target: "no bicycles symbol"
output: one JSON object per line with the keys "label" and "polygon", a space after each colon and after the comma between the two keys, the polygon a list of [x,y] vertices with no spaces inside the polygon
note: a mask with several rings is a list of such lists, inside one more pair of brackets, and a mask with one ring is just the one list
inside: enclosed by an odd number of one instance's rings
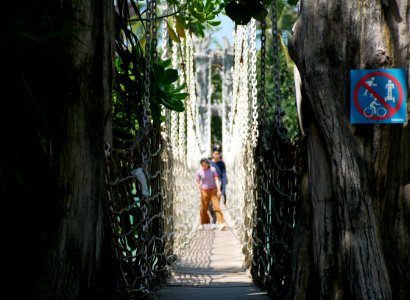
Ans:
{"label": "no bicycles symbol", "polygon": [[351,70],[351,124],[376,123],[397,123],[401,124],[406,122],[406,74],[404,69],[378,69],[374,70]]}

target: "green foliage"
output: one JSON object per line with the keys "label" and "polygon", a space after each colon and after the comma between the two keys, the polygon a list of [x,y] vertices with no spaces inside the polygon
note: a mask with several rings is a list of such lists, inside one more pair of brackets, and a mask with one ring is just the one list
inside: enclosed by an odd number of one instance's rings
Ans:
{"label": "green foliage", "polygon": [[[222,78],[219,72],[215,71],[214,67],[213,70],[211,77],[212,90],[212,94],[211,103],[214,104],[220,104],[222,101]],[[211,118],[211,139],[213,143],[217,143],[222,144],[222,119],[217,115],[212,115]]]}
{"label": "green foliage", "polygon": [[[297,111],[296,108],[296,101],[294,85],[294,81],[293,70],[289,69],[284,53],[285,52],[280,52],[279,57],[279,67],[281,86],[281,92],[282,96],[281,107],[284,113],[283,118],[284,127],[287,129],[289,138],[293,139],[297,136],[299,132]],[[268,89],[268,95],[270,92]]]}
{"label": "green foliage", "polygon": [[141,99],[143,94],[142,88],[143,76],[143,71],[140,65],[132,63],[131,57],[136,56],[135,60],[142,59],[142,55],[136,47],[129,51],[124,51],[121,56],[117,56],[115,62],[115,74],[113,84],[113,142],[115,147],[122,148],[128,147],[133,140],[139,127],[139,125],[142,121],[143,102],[134,100]]}
{"label": "green foliage", "polygon": [[213,71],[211,77],[211,83],[213,87],[212,99],[211,100],[212,104],[217,103],[221,103],[222,101],[222,78],[219,72],[217,72]]}
{"label": "green foliage", "polygon": [[[288,66],[284,52],[279,52],[278,56],[279,62],[279,72],[280,90],[282,98],[280,104],[284,114],[282,119],[284,126],[288,132],[289,139],[292,139],[296,137],[299,132],[294,85],[293,70]],[[266,62],[266,82],[265,86],[266,90],[266,97],[267,107],[266,107],[264,123],[265,128],[272,128],[274,123],[276,98],[273,74],[278,71],[273,68],[273,49],[268,44]]]}
{"label": "green foliage", "polygon": [[[279,76],[281,99],[280,105],[283,112],[283,126],[287,129],[289,138],[293,140],[299,133],[299,129],[296,105],[296,98],[294,88],[293,62],[289,56],[287,47],[286,38],[291,37],[291,29],[297,17],[293,6],[289,4],[293,1],[284,1],[277,1],[276,14],[277,12],[277,29],[280,34],[276,37],[279,41],[279,49],[273,49],[273,45],[268,41],[272,41],[272,34],[271,30],[267,30],[266,68],[266,85],[265,83],[266,93],[267,109],[265,113],[266,116],[265,123],[266,128],[272,128],[275,112],[275,102],[278,95],[274,95],[275,85],[273,74],[279,71]],[[274,70],[274,58],[276,54],[278,56],[279,70]],[[271,20],[267,17],[267,28],[271,28]]]}
{"label": "green foliage", "polygon": [[[142,64],[136,66],[128,55],[143,58],[142,54],[134,54],[139,52],[137,46],[130,51],[123,53],[122,57],[117,56],[115,63],[115,70],[113,94],[113,133],[115,145],[124,147],[133,141],[136,133],[142,123],[143,113],[143,101],[135,101],[137,96],[142,100],[144,93],[144,74]],[[152,64],[150,82],[150,109],[153,123],[159,123],[163,121],[161,106],[179,112],[184,111],[185,107],[183,101],[189,94],[181,92],[186,86],[185,84],[178,86],[174,84],[179,78],[178,71],[169,67],[171,60],[162,61],[158,60],[157,62]]]}
{"label": "green foliage", "polygon": [[185,29],[189,31],[189,33],[196,35],[196,36],[205,37],[205,33],[206,29],[214,27],[220,25],[220,21],[214,19],[219,15],[224,7],[224,0],[191,0],[186,3],[181,5],[180,1],[174,0],[169,0],[168,3],[174,6],[174,10],[178,13],[178,23]]}
{"label": "green foliage", "polygon": [[[129,2],[125,0],[118,0],[115,17],[116,25],[116,56],[113,83],[113,143],[115,148],[127,148],[134,140],[136,133],[142,125],[143,120],[145,85],[145,58],[144,47],[146,42],[144,16],[138,2],[133,0]],[[175,86],[179,78],[178,71],[170,67],[171,60],[163,61],[157,59],[150,62],[150,115],[154,123],[160,123],[162,119],[162,107],[179,112],[183,112],[185,108],[183,100],[188,96],[183,91],[185,84]],[[184,32],[179,23],[178,34],[182,36]],[[182,6],[178,4],[176,8],[180,9]],[[153,52],[150,57],[154,57]]]}
{"label": "green foliage", "polygon": [[287,4],[282,2],[281,5],[277,5],[280,9],[276,12],[278,12],[277,28],[279,32],[281,32],[285,31],[289,33],[291,32],[292,27],[295,22],[297,18],[297,16],[293,7]]}
{"label": "green foliage", "polygon": [[219,116],[215,115],[211,116],[211,125],[212,123],[211,132],[211,139],[213,142],[214,143],[222,144],[222,120]]}
{"label": "green foliage", "polygon": [[183,100],[189,95],[181,91],[187,87],[185,83],[177,87],[173,84],[179,79],[178,71],[169,67],[171,61],[170,59],[165,61],[158,61],[153,64],[153,68],[151,70],[151,77],[150,92],[151,96],[150,103],[150,108],[152,116],[154,122],[159,123],[163,121],[161,113],[161,105],[171,110],[181,112],[185,110]]}
{"label": "green foliage", "polygon": [[[141,126],[143,120],[145,68],[145,58],[144,47],[146,42],[145,33],[145,7],[141,8],[144,4],[134,0],[117,0],[116,19],[116,53],[115,70],[113,84],[113,142],[115,148],[126,148],[132,143],[138,130]],[[223,0],[195,0],[182,4],[178,1],[172,0],[168,2],[171,7],[170,17],[157,16],[161,19],[166,19],[170,36],[173,41],[179,43],[186,35],[185,31],[203,37],[205,37],[205,29],[221,24],[214,19],[222,10],[224,6]],[[184,99],[189,95],[183,91],[186,87],[185,83],[177,85],[177,82],[181,82],[178,71],[170,67],[171,60],[162,61],[158,59],[150,62],[150,115],[153,123],[159,123],[163,121],[162,107],[182,113],[185,108]],[[171,25],[175,21],[176,33]]]}

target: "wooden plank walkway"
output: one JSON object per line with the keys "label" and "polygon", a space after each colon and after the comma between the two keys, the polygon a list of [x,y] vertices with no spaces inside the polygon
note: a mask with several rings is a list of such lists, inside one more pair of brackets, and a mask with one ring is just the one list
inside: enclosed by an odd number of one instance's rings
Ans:
{"label": "wooden plank walkway", "polygon": [[194,236],[189,249],[184,257],[177,261],[173,271],[173,275],[165,287],[156,292],[154,298],[164,300],[183,300],[188,299],[203,300],[233,299],[231,300],[252,299],[269,299],[270,297],[262,290],[253,284],[250,274],[243,266],[243,256],[239,240],[231,226],[233,223],[225,206],[221,203],[221,208],[225,218],[228,227],[222,231],[218,230],[197,230]]}

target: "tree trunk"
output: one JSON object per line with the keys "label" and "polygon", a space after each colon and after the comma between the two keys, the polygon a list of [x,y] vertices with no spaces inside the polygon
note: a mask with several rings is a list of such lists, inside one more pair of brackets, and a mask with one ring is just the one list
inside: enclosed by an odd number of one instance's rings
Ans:
{"label": "tree trunk", "polygon": [[408,1],[350,1],[306,0],[302,2],[300,14],[294,28],[294,34],[290,47],[290,52],[300,72],[302,83],[302,100],[303,126],[306,133],[308,160],[304,198],[300,206],[293,251],[293,279],[288,299],[410,299],[410,175],[410,146],[408,125],[395,124],[359,125],[350,124],[350,69],[404,68],[408,71],[410,8]]}
{"label": "tree trunk", "polygon": [[9,91],[11,96],[3,105],[0,128],[4,143],[0,152],[0,175],[3,217],[1,226],[3,241],[9,243],[4,256],[6,263],[2,269],[7,287],[1,291],[9,295],[16,294],[26,299],[112,299],[113,285],[110,240],[110,226],[105,184],[104,147],[111,135],[111,81],[113,70],[114,40],[113,25],[113,2],[96,0],[84,1],[44,1],[8,4],[9,10],[3,9],[1,13],[4,24],[1,30],[0,47],[2,64],[7,73],[1,84],[3,91]]}

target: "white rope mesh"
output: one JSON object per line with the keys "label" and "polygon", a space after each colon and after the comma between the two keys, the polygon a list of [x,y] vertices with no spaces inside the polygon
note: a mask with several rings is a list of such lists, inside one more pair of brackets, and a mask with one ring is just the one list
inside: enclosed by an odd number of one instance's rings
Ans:
{"label": "white rope mesh", "polygon": [[[189,95],[185,103],[186,108],[184,112],[180,113],[171,112],[170,126],[171,132],[170,145],[173,161],[170,173],[172,177],[172,185],[168,185],[172,190],[173,199],[172,203],[165,203],[172,207],[172,215],[164,218],[172,219],[173,253],[180,257],[188,247],[193,234],[199,222],[199,201],[194,176],[196,169],[199,165],[199,161],[201,154],[195,117],[196,117],[195,110],[197,106],[197,99],[195,89],[196,77],[195,79],[193,58],[194,52],[192,38],[187,34],[187,39],[181,43],[186,45],[183,51],[179,51],[177,43],[173,43],[172,48],[173,52],[172,55],[173,67],[180,71],[180,84],[182,84],[185,77],[187,86],[186,91]],[[186,65],[186,73],[179,66]]]}
{"label": "white rope mesh", "polygon": [[198,166],[198,159],[202,155],[201,151],[199,147],[199,137],[198,128],[195,121],[198,116],[196,110],[198,106],[196,92],[196,82],[194,70],[194,63],[193,59],[194,53],[194,47],[192,38],[189,35],[187,38],[187,81],[189,96],[186,109],[187,113],[187,164],[190,168],[194,168]]}
{"label": "white rope mesh", "polygon": [[[170,129],[171,127],[170,134],[171,134],[170,138],[172,154],[174,158],[178,153],[177,149],[178,149],[179,138],[178,137],[178,131],[179,127],[178,122],[179,117],[177,116],[180,114],[174,111],[171,111],[171,120]],[[172,65],[174,69],[179,69],[178,65],[179,61],[178,50],[178,44],[176,43],[172,43]]]}
{"label": "white rope mesh", "polygon": [[227,139],[227,151],[224,151],[224,159],[226,163],[229,182],[227,189],[227,198],[229,202],[228,208],[233,219],[234,223],[234,227],[240,237],[243,251],[247,260],[252,253],[252,242],[251,237],[252,223],[252,213],[255,207],[253,191],[254,187],[255,173],[254,150],[257,140],[257,107],[256,54],[256,25],[253,19],[247,26],[238,26],[234,34],[234,60],[235,62],[233,70],[233,99],[232,112],[230,118],[230,132],[226,133]]}
{"label": "white rope mesh", "polygon": [[[182,113],[170,112],[170,117],[166,126],[169,130],[169,152],[172,157],[172,163],[168,172],[168,185],[172,190],[172,202],[164,203],[164,209],[169,215],[164,215],[167,224],[172,230],[173,253],[180,257],[187,250],[196,227],[199,223],[199,200],[197,194],[194,175],[201,157],[210,154],[210,143],[211,117],[210,113],[211,59],[206,60],[202,52],[202,63],[206,64],[201,70],[209,73],[202,74],[207,80],[208,93],[202,106],[206,106],[205,120],[202,120],[203,128],[200,132],[198,109],[200,105],[200,98],[197,94],[197,75],[198,69],[194,62],[200,63],[195,58],[195,41],[188,35],[182,43],[182,52],[178,43],[172,43],[172,57],[173,67],[179,70],[181,79],[185,78],[189,95],[185,102],[186,110]],[[226,121],[229,125],[224,127],[229,131],[223,132],[224,142],[223,157],[226,164],[229,183],[227,189],[228,208],[235,224],[229,224],[235,229],[243,244],[243,250],[245,254],[250,254],[251,248],[251,224],[253,205],[254,160],[253,151],[256,144],[257,134],[256,47],[256,25],[254,20],[247,26],[238,26],[234,34],[234,66],[232,70],[233,89],[231,96],[233,101],[221,101],[231,105],[230,113]],[[209,145],[207,149],[203,149],[204,138],[209,139]]]}

